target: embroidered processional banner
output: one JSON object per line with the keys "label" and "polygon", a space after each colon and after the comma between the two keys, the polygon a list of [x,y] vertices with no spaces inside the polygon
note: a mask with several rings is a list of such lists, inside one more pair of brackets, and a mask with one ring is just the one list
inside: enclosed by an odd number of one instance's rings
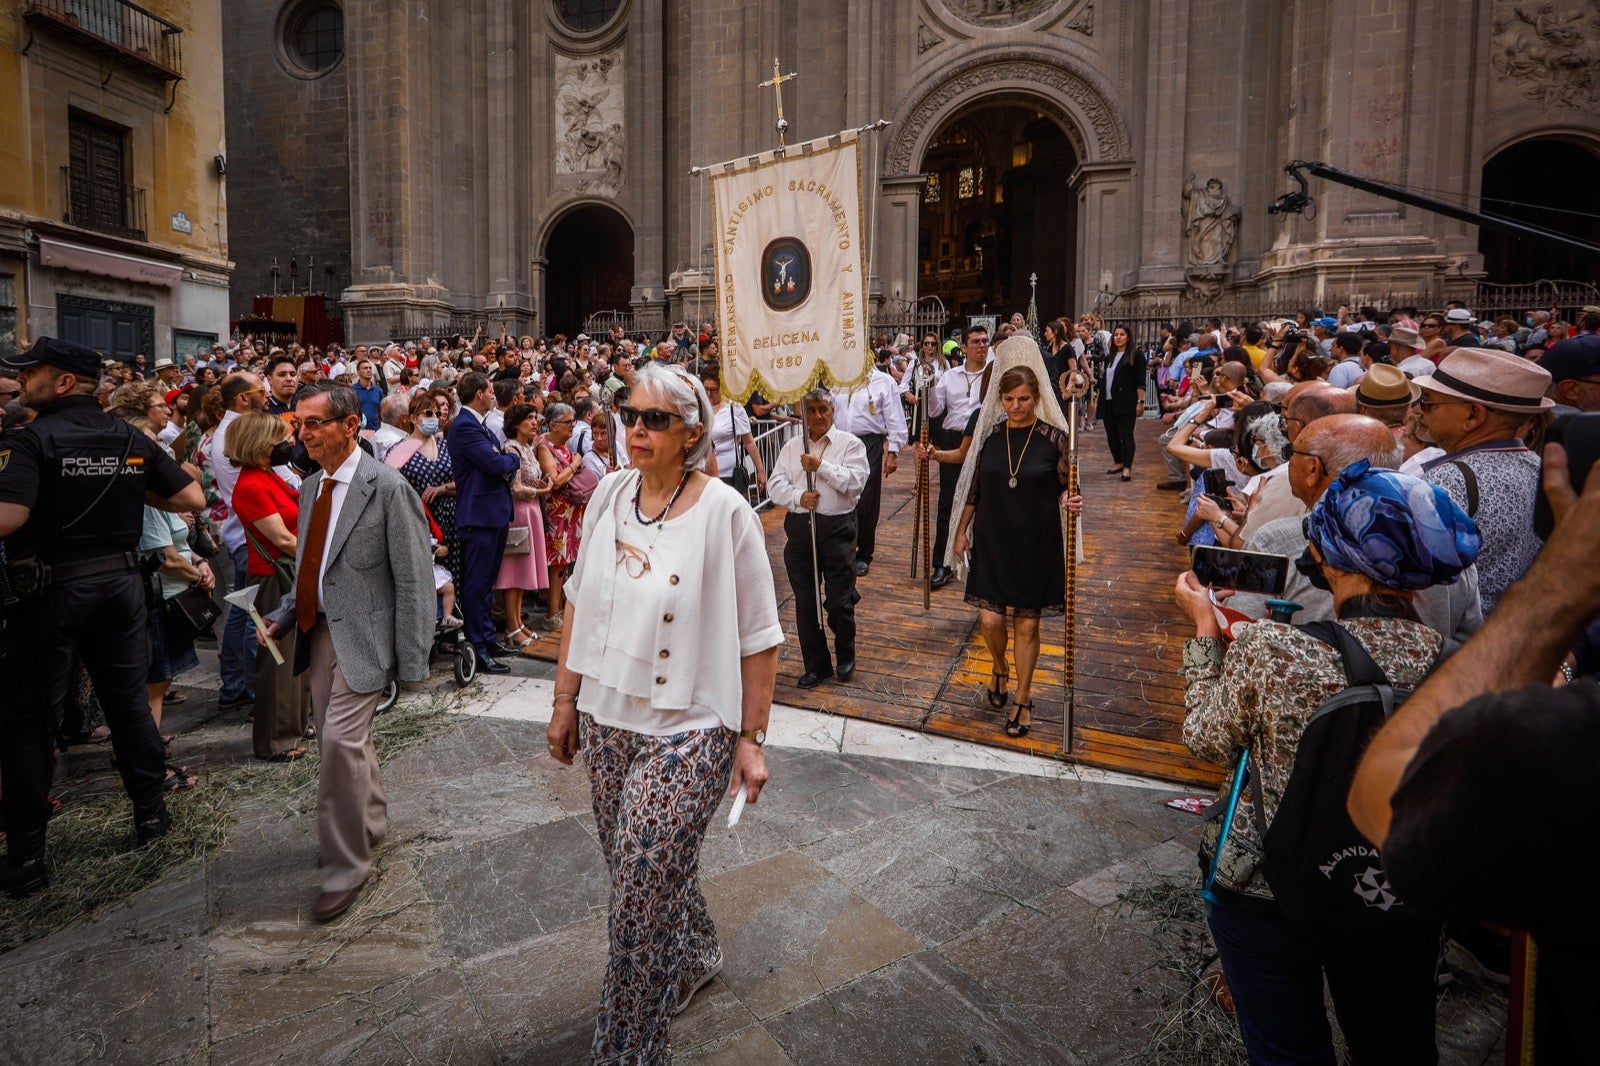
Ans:
{"label": "embroidered processional banner", "polygon": [[720,353],[724,396],[741,403],[757,392],[773,403],[794,402],[815,385],[838,386],[862,382],[873,364],[867,329],[865,236],[862,227],[859,135],[848,132],[713,167],[711,177],[716,252]]}

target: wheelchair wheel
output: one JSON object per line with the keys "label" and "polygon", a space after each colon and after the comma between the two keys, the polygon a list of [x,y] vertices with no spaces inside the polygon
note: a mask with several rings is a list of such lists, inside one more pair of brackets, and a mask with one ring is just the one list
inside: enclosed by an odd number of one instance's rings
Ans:
{"label": "wheelchair wheel", "polygon": [[466,640],[460,640],[457,645],[453,660],[453,672],[456,683],[463,687],[471,683],[476,674],[477,666],[475,649]]}
{"label": "wheelchair wheel", "polygon": [[392,709],[397,703],[400,691],[398,679],[391,679],[384,688],[375,712],[379,714],[384,713]]}

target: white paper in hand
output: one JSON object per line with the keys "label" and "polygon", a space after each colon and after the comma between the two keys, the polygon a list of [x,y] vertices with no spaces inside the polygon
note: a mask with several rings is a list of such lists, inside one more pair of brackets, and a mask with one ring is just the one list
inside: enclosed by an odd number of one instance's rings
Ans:
{"label": "white paper in hand", "polygon": [[748,798],[748,784],[742,782],[732,805],[728,819],[728,825],[730,829],[737,827]]}
{"label": "white paper in hand", "polygon": [[255,586],[246,586],[225,595],[223,600],[236,608],[247,612],[261,637],[263,643],[278,666],[284,665],[285,660],[277,643],[267,634],[267,624],[255,608],[254,601],[259,589]]}

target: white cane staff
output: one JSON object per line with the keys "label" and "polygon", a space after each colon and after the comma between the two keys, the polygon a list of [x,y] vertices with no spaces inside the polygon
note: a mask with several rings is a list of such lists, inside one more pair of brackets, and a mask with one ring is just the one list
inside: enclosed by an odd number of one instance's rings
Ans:
{"label": "white cane staff", "polygon": [[[1064,653],[1063,754],[1071,753],[1075,691],[1075,648],[1076,626],[1075,596],[1077,567],[1078,517],[1063,504],[1061,508],[1065,588],[1064,611]],[[1067,497],[1079,496],[1079,465],[1077,444],[1079,399],[1089,390],[1089,379],[1081,371],[1073,370],[1063,374],[1060,379],[1061,393],[1068,401],[1067,421],[1068,425],[1069,467]]]}

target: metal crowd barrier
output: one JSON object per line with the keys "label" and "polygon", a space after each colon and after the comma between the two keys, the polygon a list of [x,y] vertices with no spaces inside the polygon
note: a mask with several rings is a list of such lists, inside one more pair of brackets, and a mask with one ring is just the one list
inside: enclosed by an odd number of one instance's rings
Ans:
{"label": "metal crowd barrier", "polygon": [[[785,444],[801,432],[800,422],[787,422],[765,418],[751,419],[751,431],[760,454],[763,466],[769,476],[774,468],[780,451]],[[766,493],[756,483],[755,471],[747,453],[741,449],[735,453],[749,476],[748,494],[752,505],[758,512],[770,506],[771,502]]]}

